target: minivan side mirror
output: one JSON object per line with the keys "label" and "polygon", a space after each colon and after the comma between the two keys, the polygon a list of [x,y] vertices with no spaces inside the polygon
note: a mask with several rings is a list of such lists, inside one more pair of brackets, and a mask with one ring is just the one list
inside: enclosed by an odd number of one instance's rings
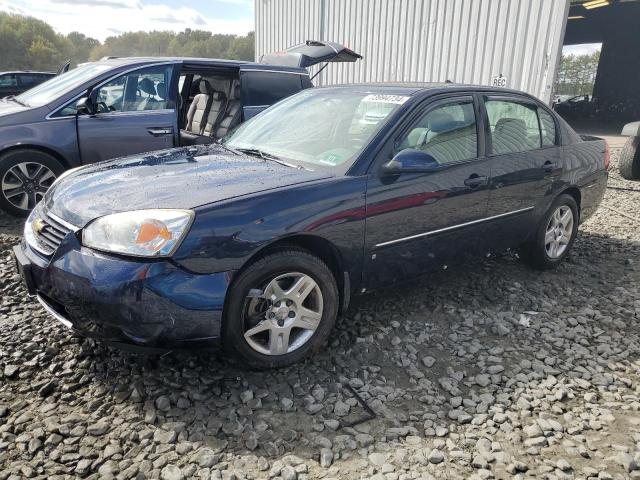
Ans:
{"label": "minivan side mirror", "polygon": [[80,98],[77,102],[75,106],[78,113],[87,113],[91,115],[95,115],[96,111],[95,105],[89,96]]}
{"label": "minivan side mirror", "polygon": [[404,173],[426,173],[434,171],[441,167],[432,155],[420,150],[410,148],[406,148],[398,153],[388,162],[382,165],[381,170],[383,174],[390,175],[396,175]]}

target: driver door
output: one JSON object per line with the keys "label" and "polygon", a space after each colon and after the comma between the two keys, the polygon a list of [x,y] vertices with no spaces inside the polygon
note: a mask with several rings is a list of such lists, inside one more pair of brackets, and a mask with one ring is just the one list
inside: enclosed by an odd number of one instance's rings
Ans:
{"label": "driver door", "polygon": [[[363,281],[367,289],[378,288],[437,269],[462,260],[468,255],[484,250],[486,237],[482,220],[486,217],[488,203],[489,165],[484,156],[482,121],[473,97],[465,95],[430,102],[421,108],[379,154],[367,183],[365,257]],[[380,167],[396,154],[408,147],[430,154],[440,166],[426,173],[402,173],[390,175],[382,173]]]}
{"label": "driver door", "polygon": [[90,95],[92,102],[96,105],[97,113],[92,114],[79,113],[77,119],[79,148],[83,163],[91,163],[123,156],[141,153],[173,147],[177,130],[177,120],[174,97],[169,88],[172,82],[173,65],[164,64],[139,69],[125,73],[95,88]]}

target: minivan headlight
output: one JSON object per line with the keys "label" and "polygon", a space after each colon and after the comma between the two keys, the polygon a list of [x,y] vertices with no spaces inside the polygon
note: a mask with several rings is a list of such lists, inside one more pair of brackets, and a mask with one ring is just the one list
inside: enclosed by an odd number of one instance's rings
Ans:
{"label": "minivan headlight", "polygon": [[167,209],[149,209],[123,212],[104,216],[93,221],[82,231],[82,241],[83,245],[97,250],[135,256],[148,257],[159,257],[170,256],[175,251],[188,230],[194,217],[194,212],[189,210]]}

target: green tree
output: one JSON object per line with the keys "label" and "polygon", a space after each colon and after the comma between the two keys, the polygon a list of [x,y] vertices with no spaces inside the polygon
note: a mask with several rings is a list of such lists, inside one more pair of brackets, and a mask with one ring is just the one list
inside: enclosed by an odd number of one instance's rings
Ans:
{"label": "green tree", "polygon": [[254,61],[255,59],[255,36],[254,32],[250,32],[247,36],[236,37],[231,44],[228,54],[228,58],[241,60]]}
{"label": "green tree", "polygon": [[556,94],[577,95],[589,95],[592,93],[598,66],[600,56],[600,52],[597,51],[591,54],[562,56],[560,69],[555,90]]}
{"label": "green tree", "polygon": [[85,36],[84,34],[77,32],[70,32],[66,38],[70,43],[70,47],[67,53],[68,59],[71,60],[73,66],[85,62],[89,59],[92,50],[100,45],[100,43],[97,39]]}
{"label": "green tree", "polygon": [[72,66],[91,60],[97,60],[105,56],[185,56],[211,58],[224,58],[244,60],[254,60],[254,32],[244,36],[221,34],[214,34],[208,31],[187,29],[178,33],[164,31],[140,32],[129,32],[107,38],[104,43],[78,32],[72,32],[65,36],[57,33],[45,22],[31,17],[9,14],[0,12],[0,70],[13,69],[32,69],[55,70],[66,60],[71,60]]}

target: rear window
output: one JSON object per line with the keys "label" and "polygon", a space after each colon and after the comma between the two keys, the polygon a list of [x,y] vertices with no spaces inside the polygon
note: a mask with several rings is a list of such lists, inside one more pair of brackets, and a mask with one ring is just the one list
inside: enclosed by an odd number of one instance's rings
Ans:
{"label": "rear window", "polygon": [[241,87],[244,93],[243,99],[246,106],[256,106],[271,105],[286,97],[298,92],[302,89],[301,79],[301,75],[295,74],[275,72],[255,71],[257,72],[244,72],[241,77]]}

